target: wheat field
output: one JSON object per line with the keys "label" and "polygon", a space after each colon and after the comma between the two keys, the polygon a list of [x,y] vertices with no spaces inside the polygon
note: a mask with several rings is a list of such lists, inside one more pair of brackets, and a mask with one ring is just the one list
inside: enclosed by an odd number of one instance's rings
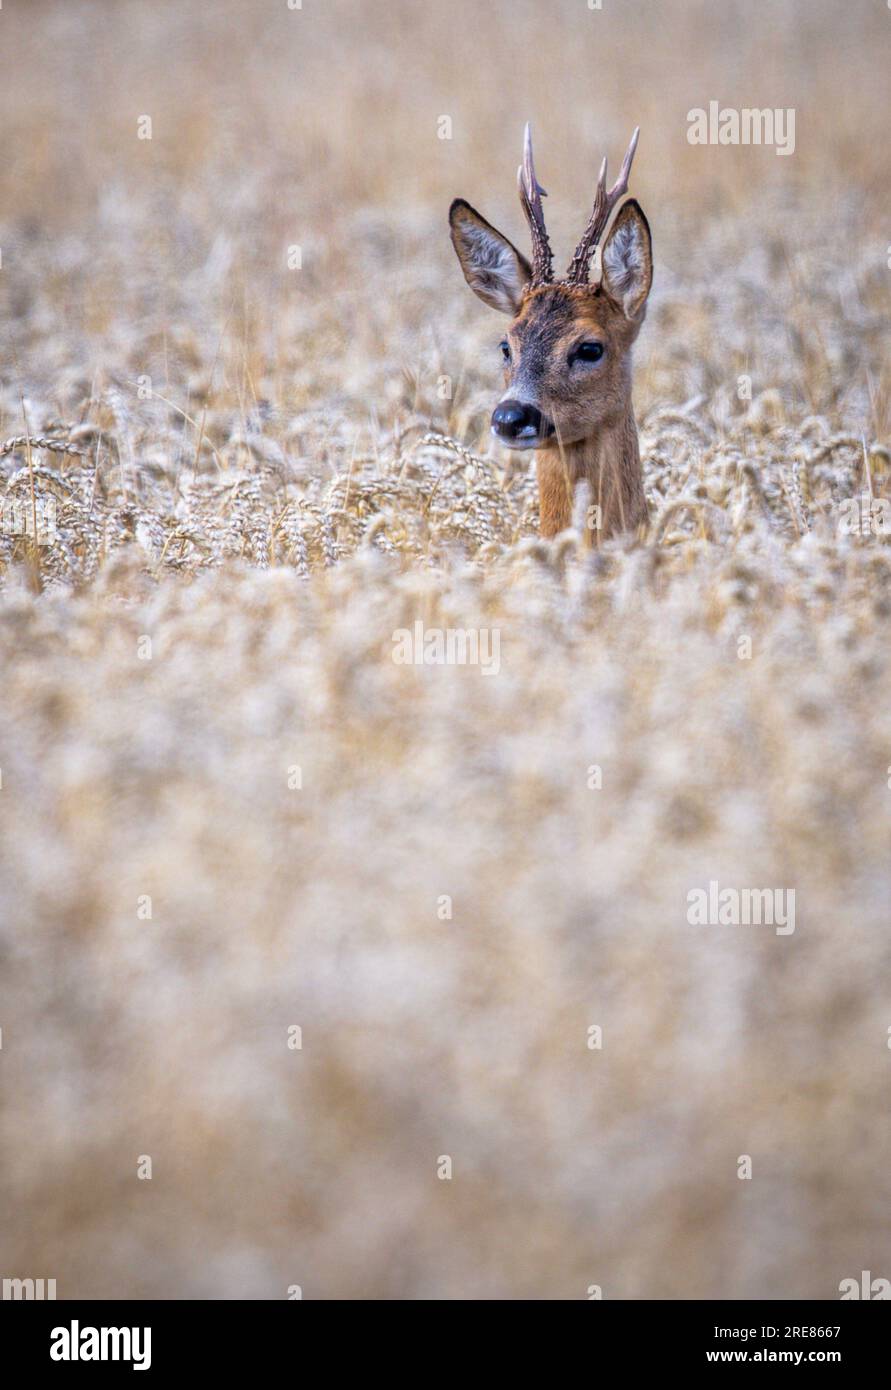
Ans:
{"label": "wheat field", "polygon": [[[673,0],[589,9],[584,0],[303,1],[38,3],[0,11],[4,64],[0,177],[0,653],[0,1276],[56,1278],[59,1297],[380,1299],[837,1298],[841,1279],[889,1270],[891,1023],[891,550],[884,530],[840,525],[850,499],[891,497],[891,392],[887,105],[891,13],[882,4]],[[652,225],[657,276],[634,367],[649,525],[589,549],[578,530],[541,542],[530,456],[502,455],[488,434],[504,322],[468,292],[449,246],[446,209],[461,194],[524,245],[514,177],[528,118],[561,261],[586,220],[601,155],[616,163],[635,123],[643,129],[632,185]],[[710,102],[796,110],[796,150],[688,144],[687,111]],[[796,929],[689,924],[688,893],[711,884],[795,891]],[[394,662],[394,633],[415,626],[497,634],[499,668]]]}

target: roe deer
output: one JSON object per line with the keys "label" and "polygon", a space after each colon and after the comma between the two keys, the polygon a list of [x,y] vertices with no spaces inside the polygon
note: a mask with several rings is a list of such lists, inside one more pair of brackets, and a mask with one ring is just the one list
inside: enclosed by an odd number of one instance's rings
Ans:
{"label": "roe deer", "polygon": [[[586,479],[602,536],[634,527],[646,517],[637,434],[631,403],[631,350],[642,323],[652,280],[652,248],[648,223],[637,201],[624,197],[640,130],[635,129],[616,184],[606,192],[606,158],[602,163],[591,216],[564,279],[554,281],[550,249],[533,162],[530,128],[526,125],[523,163],[518,172],[520,198],[532,236],[532,264],[464,199],[455,199],[450,208],[451,237],[467,283],[484,302],[513,318],[501,347],[504,358],[506,390],[491,416],[492,433],[510,449],[536,449],[542,536],[552,537],[571,524],[574,485]],[[599,250],[599,275],[589,283],[590,261]]]}

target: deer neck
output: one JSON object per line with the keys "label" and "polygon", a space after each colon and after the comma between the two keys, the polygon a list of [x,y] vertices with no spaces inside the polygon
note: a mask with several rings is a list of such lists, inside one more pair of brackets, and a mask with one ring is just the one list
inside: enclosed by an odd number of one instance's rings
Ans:
{"label": "deer neck", "polygon": [[541,533],[543,537],[553,537],[572,524],[575,493],[578,483],[587,482],[589,494],[585,506],[599,510],[587,513],[586,526],[591,542],[596,545],[600,539],[636,527],[646,516],[636,424],[630,398],[616,420],[600,427],[595,434],[573,443],[560,445],[555,442],[535,452],[539,488]]}

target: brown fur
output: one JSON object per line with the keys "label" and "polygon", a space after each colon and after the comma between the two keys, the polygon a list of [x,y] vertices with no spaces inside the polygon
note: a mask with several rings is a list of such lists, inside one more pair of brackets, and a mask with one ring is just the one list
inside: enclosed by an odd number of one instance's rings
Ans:
{"label": "brown fur", "polygon": [[540,506],[540,528],[542,536],[551,538],[571,525],[575,485],[587,479],[589,487],[589,505],[598,507],[597,519],[585,533],[599,538],[634,529],[647,518],[648,510],[643,490],[636,425],[630,408],[615,425],[603,429],[596,436],[563,446],[556,442],[538,449],[536,459]]}
{"label": "brown fur", "polygon": [[[450,211],[452,239],[467,282],[484,302],[513,316],[506,335],[511,357],[505,368],[505,397],[540,411],[553,432],[530,445],[536,448],[542,536],[552,537],[571,524],[576,484],[587,482],[592,511],[586,523],[586,537],[597,540],[634,528],[647,517],[636,428],[631,403],[631,352],[642,323],[652,278],[652,253],[648,223],[636,201],[624,202],[608,229],[600,252],[601,279],[594,285],[563,281],[538,284],[527,261],[507,239],[463,200],[455,200]],[[598,363],[582,362],[572,356],[581,342],[601,342],[605,351]]]}
{"label": "brown fur", "polygon": [[[556,435],[537,450],[541,534],[550,538],[570,525],[575,485],[587,479],[590,503],[600,508],[598,534],[603,537],[636,527],[646,516],[636,425],[631,406],[630,352],[643,319],[630,320],[604,290],[558,284],[527,292],[507,335],[513,358],[504,375],[507,390],[514,382],[525,396],[537,391],[542,408],[555,425]],[[607,351],[594,371],[573,372],[568,366],[569,351],[582,339],[601,340]]]}

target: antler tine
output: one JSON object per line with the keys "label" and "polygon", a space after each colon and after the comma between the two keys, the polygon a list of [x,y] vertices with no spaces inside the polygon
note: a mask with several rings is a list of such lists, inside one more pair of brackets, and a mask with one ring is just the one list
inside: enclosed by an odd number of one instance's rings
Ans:
{"label": "antler tine", "polygon": [[621,167],[619,178],[611,190],[609,197],[617,199],[627,193],[629,175],[639,140],[640,128],[635,127]]}
{"label": "antler tine", "polygon": [[532,286],[548,284],[552,278],[552,254],[545,225],[541,197],[548,195],[538,182],[535,173],[532,149],[531,128],[528,122],[525,127],[523,161],[518,170],[518,187],[521,201],[530,229],[532,240]]}
{"label": "antler tine", "polygon": [[591,217],[573,256],[566,279],[573,284],[583,284],[587,282],[591,258],[606,227],[613,210],[627,192],[630,172],[639,139],[640,128],[636,126],[623,160],[618,178],[610,190],[606,192],[606,180],[607,162],[606,158],[602,161]]}
{"label": "antler tine", "polygon": [[608,164],[607,156],[604,156],[599,173],[596,196],[606,198],[606,180]]}

